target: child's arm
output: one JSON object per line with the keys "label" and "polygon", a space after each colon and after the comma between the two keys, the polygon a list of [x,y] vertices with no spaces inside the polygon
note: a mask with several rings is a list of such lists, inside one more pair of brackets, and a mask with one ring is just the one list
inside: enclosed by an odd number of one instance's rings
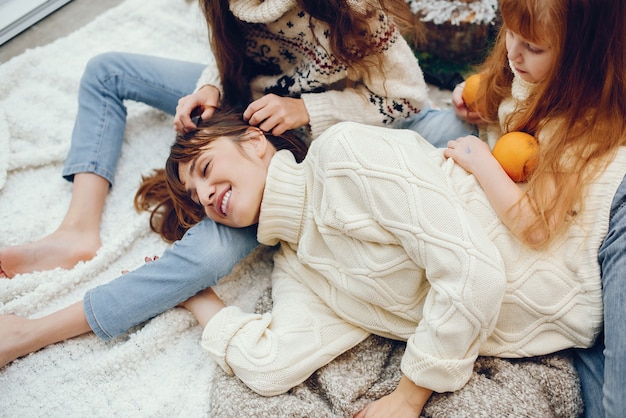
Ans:
{"label": "child's arm", "polygon": [[189,299],[181,303],[179,306],[189,310],[194,316],[202,328],[204,328],[211,318],[221,309],[226,306],[215,293],[212,288],[208,288]]}
{"label": "child's arm", "polygon": [[425,404],[431,395],[433,391],[416,385],[404,375],[403,375],[396,389],[391,393],[369,404],[355,415],[354,418],[371,418],[382,417],[415,418],[419,417]]}
{"label": "child's arm", "polygon": [[484,190],[493,208],[501,220],[512,232],[515,236],[520,237],[527,225],[535,216],[522,189],[509,177],[499,163],[493,156],[489,147],[485,142],[474,136],[467,136],[448,143],[448,147],[444,151],[444,156],[452,159],[467,171],[474,175]]}

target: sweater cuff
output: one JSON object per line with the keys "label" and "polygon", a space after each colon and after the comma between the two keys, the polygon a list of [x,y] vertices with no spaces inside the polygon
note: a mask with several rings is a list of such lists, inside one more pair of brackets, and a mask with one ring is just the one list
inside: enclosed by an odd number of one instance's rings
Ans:
{"label": "sweater cuff", "polygon": [[228,348],[231,343],[232,338],[237,334],[240,329],[250,322],[262,319],[262,315],[245,313],[238,307],[234,306],[230,306],[222,309],[208,322],[204,329],[202,334],[201,345],[215,360],[222,369],[228,374],[233,375],[234,373],[232,369],[228,364],[226,357]]}
{"label": "sweater cuff", "polygon": [[196,83],[196,87],[194,91],[195,93],[201,88],[206,85],[212,85],[219,89],[221,99],[223,96],[223,90],[220,78],[217,69],[215,65],[208,65],[203,71]]}
{"label": "sweater cuff", "polygon": [[434,391],[439,393],[456,391],[462,388],[469,380],[473,371],[473,367],[477,357],[464,358],[458,359],[443,359],[430,356],[425,353],[420,353],[419,358],[415,357],[410,354],[410,347],[407,345],[407,349],[401,361],[401,370],[407,377],[417,385]]}
{"label": "sweater cuff", "polygon": [[302,94],[301,97],[309,115],[309,125],[312,138],[317,138],[329,127],[333,125],[338,121],[336,115],[330,108],[328,101],[323,98],[324,94],[314,93],[311,94]]}

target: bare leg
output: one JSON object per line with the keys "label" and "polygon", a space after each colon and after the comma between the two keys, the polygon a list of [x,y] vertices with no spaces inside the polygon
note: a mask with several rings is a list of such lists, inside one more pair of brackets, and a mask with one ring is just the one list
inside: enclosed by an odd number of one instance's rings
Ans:
{"label": "bare leg", "polygon": [[202,328],[204,328],[211,318],[226,305],[220,300],[211,287],[206,289],[187,300],[181,303],[179,306],[189,310],[194,316]]}
{"label": "bare leg", "polygon": [[94,257],[101,245],[100,236],[100,226],[104,204],[109,188],[108,181],[97,175],[90,173],[82,173],[75,176],[71,201],[68,211],[61,224],[56,231],[40,240],[28,244],[4,248],[0,248],[0,277],[11,278],[17,274],[48,270],[58,267],[69,269],[75,266],[78,262],[88,260]]}
{"label": "bare leg", "polygon": [[91,331],[83,309],[82,302],[78,302],[61,310],[41,318],[33,319],[28,319],[12,315],[6,315],[0,316],[0,368],[18,358],[55,343],[84,334]]}

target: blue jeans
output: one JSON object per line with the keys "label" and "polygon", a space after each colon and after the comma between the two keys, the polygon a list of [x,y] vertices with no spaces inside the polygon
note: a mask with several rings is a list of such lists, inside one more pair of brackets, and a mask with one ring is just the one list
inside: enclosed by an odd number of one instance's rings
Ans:
{"label": "blue jeans", "polygon": [[586,416],[590,418],[607,417],[626,417],[626,270],[626,177],[615,194],[612,205],[608,233],[600,247],[598,257],[601,268],[604,310],[604,332],[599,337],[593,347],[583,350],[575,350],[574,362],[580,377]]}
{"label": "blue jeans", "polygon": [[[103,285],[88,291],[84,298],[83,305],[90,327],[100,338],[107,340],[123,333],[129,329],[173,307],[216,282],[230,272],[236,263],[257,246],[256,227],[233,229],[219,225],[207,219],[192,228],[158,259]],[[72,136],[72,143],[62,175],[70,181],[76,173],[90,172],[102,176],[113,185],[126,125],[126,110],[124,99],[142,102],[174,115],[179,98],[194,91],[196,82],[205,66],[200,64],[127,53],[106,53],[95,57],[88,63],[81,81],[78,112]],[[174,131],[162,140],[171,142]]]}
{"label": "blue jeans", "polygon": [[206,219],[191,229],[159,258],[106,284],[97,287],[87,292],[83,301],[83,307],[89,324],[94,333],[105,341],[122,334],[131,328],[168,310],[202,290],[215,285],[219,279],[227,275],[237,263],[258,245],[256,238],[256,226],[240,229],[225,227],[210,220]]}
{"label": "blue jeans", "polygon": [[394,127],[400,129],[409,129],[415,131],[437,148],[445,148],[448,141],[469,135],[478,135],[478,130],[476,125],[472,125],[465,122],[457,117],[453,109],[434,109],[427,105],[418,114],[397,123]]}
{"label": "blue jeans", "polygon": [[[70,181],[74,174],[87,172],[96,174],[106,179],[113,185],[115,172],[119,159],[125,131],[127,113],[124,100],[142,102],[173,115],[180,98],[194,91],[196,83],[205,65],[135,54],[111,52],[96,56],[88,62],[81,81],[78,99],[79,105],[72,136],[71,148],[67,156],[62,175]],[[172,135],[162,139],[171,143],[175,133],[172,129]]]}

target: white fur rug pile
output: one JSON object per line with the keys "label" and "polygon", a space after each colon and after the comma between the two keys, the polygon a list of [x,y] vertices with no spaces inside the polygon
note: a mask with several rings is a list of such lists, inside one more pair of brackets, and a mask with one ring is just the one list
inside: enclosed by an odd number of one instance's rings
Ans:
{"label": "white fur rug pile", "polygon": [[[77,94],[80,77],[89,58],[100,52],[122,50],[204,62],[211,61],[204,24],[196,1],[174,0],[127,0],[74,33],[47,46],[28,51],[0,66],[0,246],[29,242],[52,232],[62,219],[70,199],[71,185],[61,178],[62,164],[68,149],[77,106]],[[0,370],[0,417],[173,416],[197,417],[210,415],[209,395],[214,366],[199,345],[201,331],[187,311],[175,308],[107,345],[92,334],[50,347],[19,360]],[[0,313],[13,313],[30,317],[38,317],[80,300],[87,289],[117,277],[123,269],[132,269],[143,263],[144,256],[161,254],[166,245],[149,229],[147,215],[134,212],[132,198],[142,175],[163,164],[174,136],[171,117],[143,105],[129,103],[129,121],[115,188],[110,193],[104,215],[102,231],[103,246],[96,258],[69,271],[61,270],[23,275],[12,280],[0,279]],[[239,295],[234,301],[252,309],[258,296],[255,283],[235,284],[223,286],[225,292]],[[238,288],[248,289],[250,293],[238,294]],[[243,280],[252,280],[244,271]]]}

